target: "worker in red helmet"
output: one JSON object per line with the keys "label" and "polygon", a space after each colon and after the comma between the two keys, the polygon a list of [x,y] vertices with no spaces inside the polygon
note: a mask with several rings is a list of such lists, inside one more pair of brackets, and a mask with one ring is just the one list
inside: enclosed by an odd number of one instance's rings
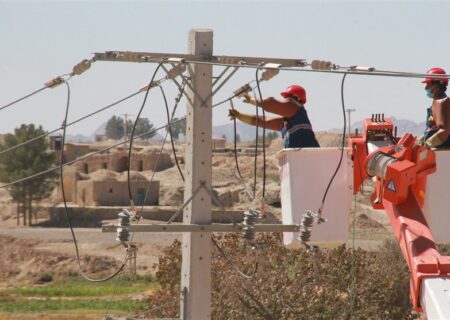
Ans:
{"label": "worker in red helmet", "polygon": [[[320,147],[314,133],[304,105],[307,101],[305,89],[298,85],[292,85],[280,93],[283,99],[279,100],[273,97],[266,98],[258,102],[254,98],[247,94],[244,95],[244,102],[252,104],[262,108],[267,112],[276,114],[282,117],[268,118],[258,117],[258,126],[273,130],[281,130],[285,148],[295,148]],[[256,125],[256,116],[239,112],[235,109],[229,109],[229,115],[231,119],[237,118],[243,122],[252,125]]]}
{"label": "worker in red helmet", "polygon": [[427,114],[426,129],[424,133],[424,141],[427,146],[435,148],[450,147],[450,99],[447,97],[446,92],[448,84],[448,78],[439,77],[439,75],[446,75],[445,69],[436,67],[426,71],[430,76],[424,79],[421,83],[425,83],[425,88],[426,94],[429,98],[433,99],[432,106],[427,109]]}

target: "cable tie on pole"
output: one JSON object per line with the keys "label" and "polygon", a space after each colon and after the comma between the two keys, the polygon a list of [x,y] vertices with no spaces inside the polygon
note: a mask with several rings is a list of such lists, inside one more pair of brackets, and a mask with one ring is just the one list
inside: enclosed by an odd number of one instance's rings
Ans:
{"label": "cable tie on pole", "polygon": [[43,84],[48,88],[54,88],[60,85],[66,81],[60,76],[57,77]]}
{"label": "cable tie on pole", "polygon": [[71,74],[72,76],[75,75],[80,75],[86,71],[91,67],[91,60],[85,59],[81,61],[81,62],[74,66]]}

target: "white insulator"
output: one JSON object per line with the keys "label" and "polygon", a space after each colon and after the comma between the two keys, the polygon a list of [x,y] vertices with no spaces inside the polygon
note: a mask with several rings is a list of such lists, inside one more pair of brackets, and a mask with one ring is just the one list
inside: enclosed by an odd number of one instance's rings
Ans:
{"label": "white insulator", "polygon": [[315,70],[331,70],[335,68],[336,67],[332,62],[328,61],[317,60],[313,60],[311,63],[311,68]]}
{"label": "white insulator", "polygon": [[312,211],[308,210],[303,214],[302,220],[300,226],[300,235],[299,237],[302,242],[309,242],[311,237],[312,227],[315,217],[314,219],[315,214]]}
{"label": "white insulator", "polygon": [[91,62],[88,60],[86,59],[82,61],[75,66],[73,68],[72,74],[75,75],[80,75],[90,68],[91,66]]}
{"label": "white insulator", "polygon": [[243,225],[244,225],[243,230],[243,238],[250,241],[254,239],[256,234],[254,227],[256,221],[259,216],[259,210],[249,209],[248,211],[244,212]]}
{"label": "white insulator", "polygon": [[121,242],[125,244],[125,243],[129,242],[130,238],[130,233],[128,228],[130,225],[132,215],[130,211],[126,209],[125,209],[117,215],[119,216],[118,222],[117,235],[116,240]]}

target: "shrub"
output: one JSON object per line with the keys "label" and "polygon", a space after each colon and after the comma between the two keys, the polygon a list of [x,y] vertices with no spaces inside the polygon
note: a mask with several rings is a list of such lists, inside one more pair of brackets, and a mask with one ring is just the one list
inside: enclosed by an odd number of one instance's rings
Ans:
{"label": "shrub", "polygon": [[45,283],[52,282],[53,280],[53,276],[51,274],[47,273],[42,273],[38,275],[37,280],[37,281],[41,283]]}
{"label": "shrub", "polygon": [[[257,271],[252,279],[245,279],[238,275],[213,246],[212,253],[212,319],[375,319],[414,319],[418,316],[413,312],[409,300],[409,274],[396,243],[387,241],[379,252],[368,252],[358,249],[354,251],[344,246],[329,250],[320,250],[314,254],[301,249],[288,249],[283,246],[280,235],[265,234],[259,236],[257,241],[263,248],[254,250],[249,246],[243,244],[238,235],[227,235],[219,237],[221,247],[243,273],[252,274],[257,263]],[[179,317],[179,303],[166,304],[180,295],[180,271],[181,263],[180,242],[176,241],[166,249],[159,262],[159,270],[156,274],[157,281],[161,284],[161,288],[148,302],[149,310],[161,306],[161,308],[147,313],[147,317]]]}

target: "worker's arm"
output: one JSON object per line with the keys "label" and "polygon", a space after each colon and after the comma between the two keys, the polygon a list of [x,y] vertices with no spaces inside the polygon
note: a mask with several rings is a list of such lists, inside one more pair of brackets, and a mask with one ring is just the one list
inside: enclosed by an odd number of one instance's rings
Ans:
{"label": "worker's arm", "polygon": [[295,115],[298,110],[300,106],[289,99],[278,100],[272,97],[267,98],[262,100],[255,100],[252,96],[246,95],[244,101],[251,104],[257,105],[265,110],[265,111],[279,115],[286,118],[289,118]]}
{"label": "worker's arm", "polygon": [[425,145],[429,146],[427,147],[435,148],[440,146],[441,145],[448,139],[449,135],[449,131],[441,129],[438,131],[433,135],[425,141]]}
{"label": "worker's arm", "polygon": [[448,98],[444,98],[446,99],[436,100],[433,101],[432,110],[433,119],[435,123],[438,128],[443,130],[450,131],[450,99]]}
{"label": "worker's arm", "polygon": [[[258,125],[259,127],[263,127],[267,129],[279,131],[283,123],[283,119],[282,117],[276,118],[267,118],[266,116],[265,120],[262,116],[258,116]],[[241,121],[250,125],[256,126],[256,123],[257,119],[255,115],[246,114],[240,112],[235,109],[230,109],[229,111],[229,115],[231,119],[237,118]]]}

